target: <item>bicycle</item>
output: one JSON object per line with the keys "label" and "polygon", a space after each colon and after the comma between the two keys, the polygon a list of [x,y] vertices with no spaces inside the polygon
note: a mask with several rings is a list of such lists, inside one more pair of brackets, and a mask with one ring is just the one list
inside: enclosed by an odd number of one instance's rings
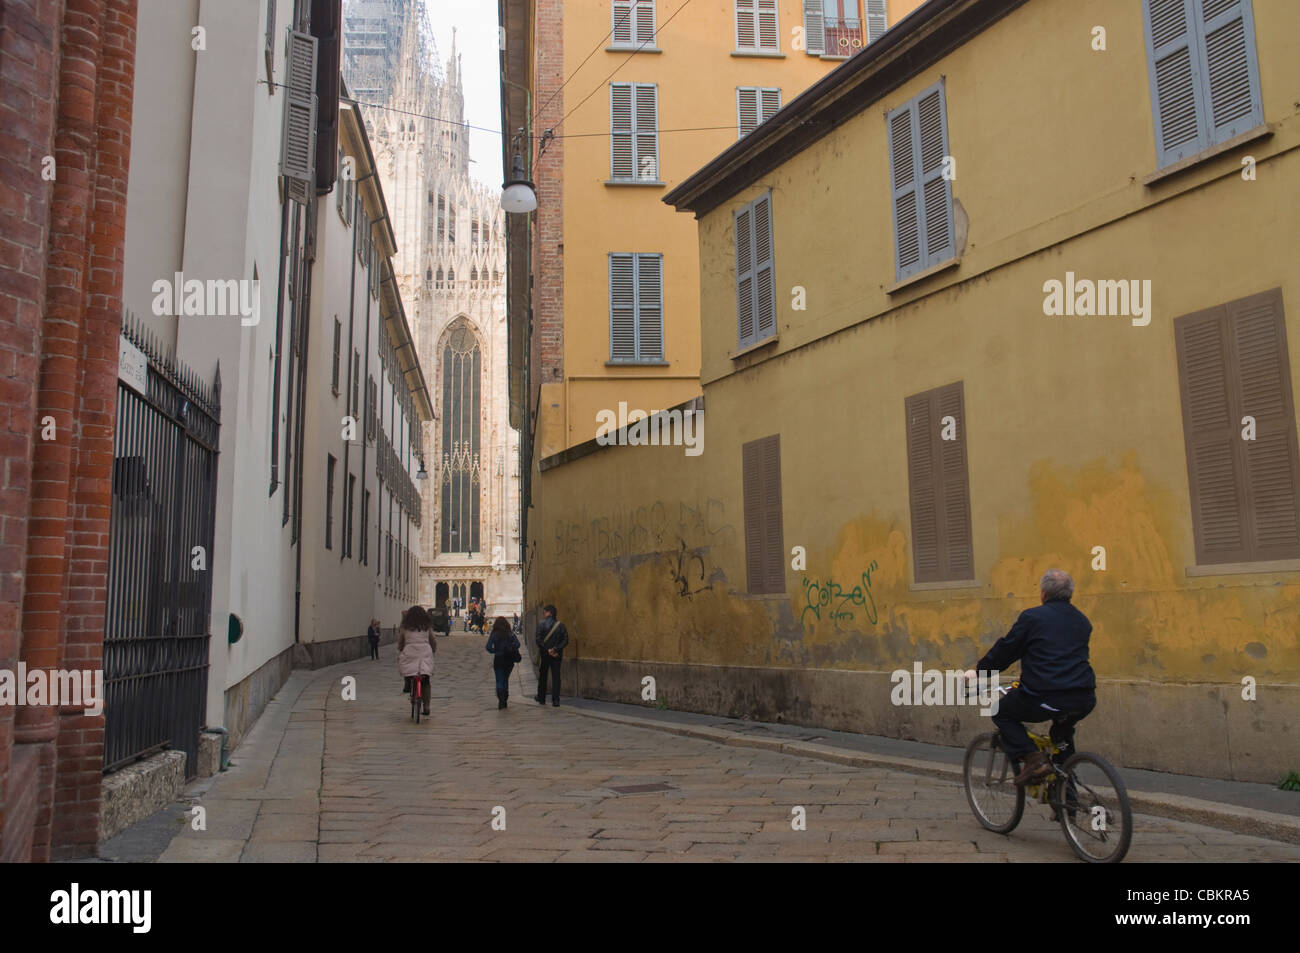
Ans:
{"label": "bicycle", "polygon": [[[963,783],[969,805],[981,825],[994,833],[1009,834],[1021,821],[1027,795],[1052,808],[1053,820],[1060,822],[1067,841],[1077,857],[1088,863],[1119,863],[1126,855],[1132,838],[1132,814],[1124,781],[1108,761],[1095,753],[1078,751],[1060,764],[1056,760],[1061,751],[1048,737],[1031,731],[1027,734],[1039,749],[1048,752],[1050,775],[1021,787],[1013,782],[1018,770],[1002,748],[998,731],[981,734],[968,744],[963,763]],[[1005,695],[1008,689],[1000,687],[999,692]]]}
{"label": "bicycle", "polygon": [[422,694],[423,688],[423,677],[418,674],[412,677],[411,693],[412,709],[412,718],[417,725],[420,721],[423,705],[423,698]]}

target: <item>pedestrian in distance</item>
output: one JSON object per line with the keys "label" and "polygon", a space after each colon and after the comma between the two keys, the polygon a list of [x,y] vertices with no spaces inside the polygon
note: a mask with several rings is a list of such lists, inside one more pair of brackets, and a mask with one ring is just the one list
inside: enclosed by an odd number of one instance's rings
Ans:
{"label": "pedestrian in distance", "polygon": [[563,651],[568,644],[569,638],[564,624],[558,621],[556,606],[547,604],[544,608],[544,616],[538,627],[535,639],[540,655],[539,677],[536,701],[544,706],[548,672],[552,674],[552,702],[554,706],[559,707],[561,667]]}
{"label": "pedestrian in distance", "polygon": [[367,631],[367,636],[369,644],[371,660],[377,660],[379,656],[380,628],[378,619],[372,618]]}
{"label": "pedestrian in distance", "polygon": [[493,667],[495,676],[499,710],[507,708],[509,679],[515,664],[522,661],[520,643],[511,630],[509,622],[502,616],[498,616],[495,621],[485,647],[488,652],[494,654]]}
{"label": "pedestrian in distance", "polygon": [[430,677],[433,671],[433,656],[437,649],[432,622],[426,610],[417,605],[409,608],[403,615],[399,629],[398,647],[399,651],[399,670],[404,679],[403,694],[412,691],[412,679],[419,677],[423,700],[423,715],[430,715]]}

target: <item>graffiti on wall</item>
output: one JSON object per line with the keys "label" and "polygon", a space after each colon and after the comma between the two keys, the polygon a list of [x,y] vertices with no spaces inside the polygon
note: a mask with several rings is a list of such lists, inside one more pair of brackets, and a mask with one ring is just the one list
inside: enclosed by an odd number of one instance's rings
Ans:
{"label": "graffiti on wall", "polygon": [[833,580],[823,581],[804,577],[802,581],[806,602],[800,617],[802,623],[810,612],[819,621],[824,618],[834,622],[855,620],[857,611],[861,610],[872,625],[877,624],[878,618],[872,587],[872,573],[879,568],[877,562],[873,560],[861,575],[860,582],[850,590],[845,590],[842,584]]}

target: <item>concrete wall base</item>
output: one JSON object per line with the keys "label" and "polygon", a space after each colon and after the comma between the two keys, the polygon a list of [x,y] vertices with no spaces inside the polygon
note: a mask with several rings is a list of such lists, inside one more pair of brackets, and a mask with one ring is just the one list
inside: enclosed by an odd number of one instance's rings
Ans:
{"label": "concrete wall base", "polygon": [[[336,640],[298,643],[293,650],[293,668],[316,669],[356,659],[369,657],[370,651],[367,637],[364,635]],[[380,632],[380,646],[394,644],[397,639],[397,628],[382,628]]]}
{"label": "concrete wall base", "polygon": [[[565,689],[581,697],[638,705],[666,704],[670,709],[855,732],[963,748],[975,734],[992,730],[991,721],[974,706],[895,706],[890,699],[894,683],[889,672],[806,670],[651,662],[610,659],[565,659]],[[1287,729],[1300,705],[1300,685],[1258,685],[1256,701],[1243,700],[1240,684],[1176,684],[1104,679],[1099,682],[1097,707],[1078,729],[1078,747],[1098,752],[1119,766],[1204,777],[1275,784],[1300,764],[1300,737]],[[648,674],[656,679],[657,702],[642,701],[642,678]]]}
{"label": "concrete wall base", "polygon": [[152,815],[177,799],[182,792],[185,784],[186,754],[180,751],[167,750],[106,776],[101,784],[100,825],[99,838],[101,842],[116,835],[129,826]]}
{"label": "concrete wall base", "polygon": [[293,647],[289,647],[271,659],[240,682],[226,690],[224,726],[229,733],[228,752],[234,750],[273,697],[286,682],[293,667]]}

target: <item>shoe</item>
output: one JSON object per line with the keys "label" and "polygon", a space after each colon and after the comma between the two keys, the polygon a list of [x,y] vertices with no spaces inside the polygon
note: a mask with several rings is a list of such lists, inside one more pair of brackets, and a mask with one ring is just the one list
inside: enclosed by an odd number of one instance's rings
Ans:
{"label": "shoe", "polygon": [[543,705],[546,703],[544,697],[535,697],[535,700],[538,704]]}
{"label": "shoe", "polygon": [[554,707],[559,707],[560,703],[558,699],[554,699],[552,703]]}
{"label": "shoe", "polygon": [[1021,787],[1047,776],[1052,772],[1048,762],[1047,756],[1042,750],[1037,750],[1025,756],[1023,760],[1021,769],[1014,779],[1015,785]]}
{"label": "shoe", "polygon": [[429,707],[425,707],[423,710],[422,714],[425,716],[429,716],[431,713]]}

